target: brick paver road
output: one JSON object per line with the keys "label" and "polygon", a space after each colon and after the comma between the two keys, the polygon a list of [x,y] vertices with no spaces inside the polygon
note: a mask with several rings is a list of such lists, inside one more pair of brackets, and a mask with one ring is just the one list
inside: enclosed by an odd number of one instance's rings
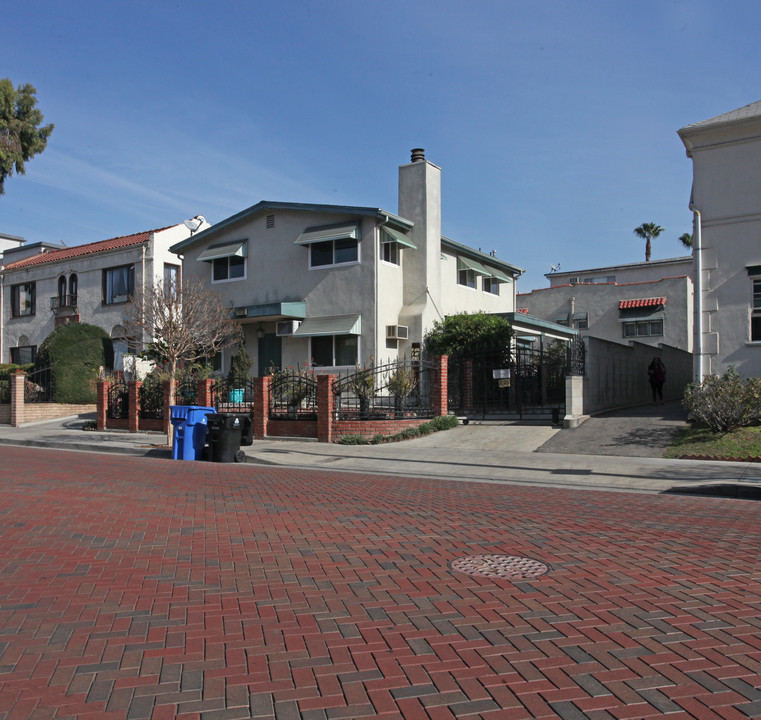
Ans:
{"label": "brick paver road", "polygon": [[[450,718],[714,718],[726,720],[761,716],[761,506],[755,502],[377,477],[238,465],[191,463],[4,447],[0,449],[0,719],[105,718],[295,719],[368,718],[444,720]],[[550,567],[544,575],[510,580],[467,575],[449,567],[457,559],[484,554],[528,558]]]}

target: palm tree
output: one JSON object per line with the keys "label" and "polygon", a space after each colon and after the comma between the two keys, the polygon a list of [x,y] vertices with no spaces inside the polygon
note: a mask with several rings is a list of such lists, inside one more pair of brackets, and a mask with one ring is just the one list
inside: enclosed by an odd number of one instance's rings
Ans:
{"label": "palm tree", "polygon": [[646,262],[650,262],[651,252],[651,240],[656,238],[665,230],[660,226],[652,222],[650,223],[643,223],[640,227],[635,228],[634,233],[640,237],[646,239],[646,247],[645,252]]}
{"label": "palm tree", "polygon": [[691,233],[684,233],[678,238],[684,247],[688,249],[692,249],[693,245],[693,239]]}

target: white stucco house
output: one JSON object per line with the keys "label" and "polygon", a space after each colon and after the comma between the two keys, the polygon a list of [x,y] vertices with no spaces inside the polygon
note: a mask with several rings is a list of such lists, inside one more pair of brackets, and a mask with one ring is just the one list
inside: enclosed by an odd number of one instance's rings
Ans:
{"label": "white stucco house", "polygon": [[695,217],[694,244],[696,288],[695,371],[697,376],[723,373],[732,365],[744,376],[761,376],[761,100],[733,111],[683,127],[678,132],[693,166],[691,206]]}
{"label": "white stucco house", "polygon": [[[394,213],[379,208],[262,201],[176,244],[170,249],[182,257],[183,274],[204,279],[230,302],[243,328],[248,352],[256,359],[252,372],[264,375],[269,367],[313,365],[320,368],[346,368],[369,362],[372,357],[378,362],[413,353],[434,321],[459,311],[512,312],[515,308],[515,281],[523,269],[441,235],[441,169],[425,159],[423,151],[415,149],[410,163],[399,167],[398,211]],[[230,362],[228,350],[223,367]]]}
{"label": "white stucco house", "polygon": [[[60,324],[78,322],[100,326],[115,339],[115,353],[121,354],[127,351],[123,312],[131,294],[152,283],[176,276],[181,269],[177,258],[168,248],[192,234],[185,222],[172,226],[72,247],[53,246],[41,243],[20,246],[17,250],[5,250],[0,301],[2,324],[0,355],[4,362],[26,363],[34,361],[39,344]],[[188,223],[202,231],[209,223]],[[19,259],[13,258],[16,253],[23,256]]]}
{"label": "white stucco house", "polygon": [[693,305],[692,256],[686,256],[654,261],[549,273],[550,287],[517,294],[516,302],[519,310],[551,322],[577,329],[583,337],[587,335],[619,343],[634,341],[655,346],[662,344],[691,352],[693,340]]}

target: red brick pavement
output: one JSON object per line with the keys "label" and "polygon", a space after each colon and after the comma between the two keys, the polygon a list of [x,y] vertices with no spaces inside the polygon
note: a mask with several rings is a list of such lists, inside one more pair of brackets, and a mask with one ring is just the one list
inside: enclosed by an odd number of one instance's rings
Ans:
{"label": "red brick pavement", "polygon": [[[761,716],[761,505],[747,501],[584,491],[366,476],[250,466],[178,462],[5,447],[0,448],[0,720],[47,720],[67,718],[257,720],[510,718],[690,718],[727,720]],[[450,560],[478,554],[518,555],[547,563],[551,571],[535,579],[513,581],[475,577],[449,570]]]}

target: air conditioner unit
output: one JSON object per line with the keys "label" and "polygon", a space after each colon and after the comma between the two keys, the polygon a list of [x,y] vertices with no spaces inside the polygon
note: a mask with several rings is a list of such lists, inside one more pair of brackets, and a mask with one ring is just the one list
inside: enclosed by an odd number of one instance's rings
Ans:
{"label": "air conditioner unit", "polygon": [[287,336],[291,336],[300,325],[300,321],[296,320],[289,320],[285,321],[278,321],[276,324],[276,336],[280,337]]}
{"label": "air conditioner unit", "polygon": [[240,308],[235,308],[235,316],[238,317],[247,317],[247,308],[245,307],[238,307]]}
{"label": "air conditioner unit", "polygon": [[389,339],[400,340],[404,340],[408,339],[408,326],[398,325],[390,325],[386,327],[386,338]]}
{"label": "air conditioner unit", "polygon": [[572,285],[579,284],[579,278],[577,277],[571,277],[568,279],[568,283]]}

